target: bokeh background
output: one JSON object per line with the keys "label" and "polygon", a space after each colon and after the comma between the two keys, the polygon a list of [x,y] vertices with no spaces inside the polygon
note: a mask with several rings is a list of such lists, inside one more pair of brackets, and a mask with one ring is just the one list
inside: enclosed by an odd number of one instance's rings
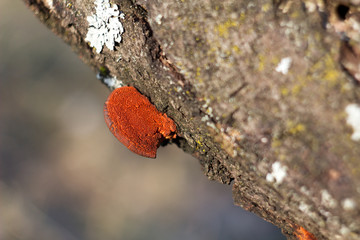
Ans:
{"label": "bokeh background", "polygon": [[210,239],[285,239],[277,228],[258,217],[233,205],[231,194],[231,187],[210,181],[202,174],[198,161],[175,146],[160,147],[157,159],[147,159],[137,156],[125,148],[111,135],[104,122],[102,112],[104,102],[109,92],[96,78],[94,73],[78,59],[71,49],[39,22],[21,1],[1,0],[0,5],[0,239],[53,239],[103,239],[107,240],[118,239]]}

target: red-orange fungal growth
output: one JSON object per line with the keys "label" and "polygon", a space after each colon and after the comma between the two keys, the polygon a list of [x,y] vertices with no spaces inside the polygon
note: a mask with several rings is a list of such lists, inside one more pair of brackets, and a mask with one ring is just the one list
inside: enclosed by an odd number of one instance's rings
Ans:
{"label": "red-orange fungal growth", "polygon": [[161,142],[165,139],[176,138],[176,124],[166,114],[159,112],[153,104],[133,87],[122,87],[114,90],[109,96],[105,103],[104,110],[105,120],[107,125],[116,138],[130,150],[142,156],[153,158],[155,158],[157,149]]}
{"label": "red-orange fungal growth", "polygon": [[294,232],[295,236],[299,239],[297,240],[317,240],[315,236],[303,228],[304,227],[298,226],[296,230]]}

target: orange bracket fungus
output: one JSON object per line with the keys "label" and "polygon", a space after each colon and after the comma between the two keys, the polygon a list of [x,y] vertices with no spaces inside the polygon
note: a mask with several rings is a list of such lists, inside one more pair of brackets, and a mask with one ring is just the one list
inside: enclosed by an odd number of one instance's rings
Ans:
{"label": "orange bracket fungus", "polygon": [[316,240],[315,236],[303,228],[304,227],[299,226],[298,226],[295,231],[294,233],[298,240]]}
{"label": "orange bracket fungus", "polygon": [[105,120],[107,125],[116,138],[130,150],[142,156],[151,158],[155,158],[157,149],[162,141],[166,139],[176,138],[176,126],[172,119],[171,119],[164,113],[159,112],[153,104],[144,96],[133,87],[123,86],[125,87],[116,88],[109,96],[105,103],[104,110]]}

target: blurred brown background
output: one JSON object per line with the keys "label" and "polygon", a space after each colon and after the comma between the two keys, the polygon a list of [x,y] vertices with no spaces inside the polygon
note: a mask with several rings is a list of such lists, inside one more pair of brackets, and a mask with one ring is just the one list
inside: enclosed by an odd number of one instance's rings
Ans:
{"label": "blurred brown background", "polygon": [[137,239],[285,239],[277,228],[256,216],[233,205],[231,195],[231,187],[210,181],[202,174],[198,161],[180,150],[175,146],[169,146],[158,149],[158,159],[147,159],[136,155],[129,151],[114,138],[107,128],[102,115],[103,104],[109,92],[96,78],[94,73],[78,59],[71,49],[39,22],[21,1],[1,0],[0,7],[0,239],[90,239]]}

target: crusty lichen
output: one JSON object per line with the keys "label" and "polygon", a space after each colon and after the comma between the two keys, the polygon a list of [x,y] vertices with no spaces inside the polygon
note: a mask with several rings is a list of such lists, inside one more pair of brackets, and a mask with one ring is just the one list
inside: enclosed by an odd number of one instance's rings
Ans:
{"label": "crusty lichen", "polygon": [[124,19],[124,14],[119,12],[117,4],[110,4],[108,0],[95,0],[96,9],[96,13],[94,15],[86,17],[89,24],[88,32],[85,41],[88,41],[90,46],[95,48],[97,53],[100,53],[102,50],[104,45],[106,45],[108,49],[113,50],[116,42],[120,43],[122,38],[121,36],[124,31],[122,24],[119,20],[119,17]]}
{"label": "crusty lichen", "polygon": [[360,106],[356,104],[349,104],[346,108],[345,110],[347,113],[348,114],[347,123],[348,124],[352,127],[354,131],[351,137],[351,139],[355,141],[359,141],[360,139]]}

